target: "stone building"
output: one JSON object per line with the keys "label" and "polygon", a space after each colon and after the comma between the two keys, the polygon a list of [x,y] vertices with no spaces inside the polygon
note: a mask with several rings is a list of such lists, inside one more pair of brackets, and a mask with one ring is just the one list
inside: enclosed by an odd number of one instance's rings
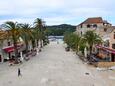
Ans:
{"label": "stone building", "polygon": [[98,50],[99,57],[102,57],[102,59],[107,59],[107,61],[115,61],[115,27],[107,21],[102,19],[101,17],[92,17],[94,18],[89,18],[87,19],[83,22],[76,26],[76,33],[82,36],[86,31],[91,30],[96,32],[94,33],[96,33],[102,38],[103,42],[104,43],[100,45],[96,45],[94,46],[96,53]]}

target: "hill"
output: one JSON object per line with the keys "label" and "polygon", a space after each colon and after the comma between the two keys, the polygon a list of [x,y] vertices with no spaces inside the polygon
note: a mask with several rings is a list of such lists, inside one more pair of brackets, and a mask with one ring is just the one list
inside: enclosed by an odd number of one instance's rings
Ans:
{"label": "hill", "polygon": [[76,28],[77,27],[72,25],[66,24],[60,24],[62,25],[57,25],[49,26],[45,27],[47,28],[47,35],[60,36],[61,36],[66,32],[74,32]]}

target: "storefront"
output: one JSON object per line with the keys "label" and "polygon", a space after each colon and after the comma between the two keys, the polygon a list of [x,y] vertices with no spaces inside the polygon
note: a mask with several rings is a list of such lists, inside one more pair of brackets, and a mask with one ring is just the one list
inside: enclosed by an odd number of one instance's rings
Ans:
{"label": "storefront", "polygon": [[7,53],[15,52],[14,51],[14,47],[13,46],[9,46],[2,49]]}
{"label": "storefront", "polygon": [[[11,58],[13,57],[11,56],[15,56],[14,52],[15,50],[14,46],[8,46],[3,48],[4,54],[4,60],[6,61],[10,59]],[[17,44],[18,53],[20,54],[22,52],[23,44]]]}

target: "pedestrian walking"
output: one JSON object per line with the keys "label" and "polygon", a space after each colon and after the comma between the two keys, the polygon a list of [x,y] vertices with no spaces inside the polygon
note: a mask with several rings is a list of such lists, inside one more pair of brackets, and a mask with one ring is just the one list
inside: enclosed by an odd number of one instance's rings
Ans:
{"label": "pedestrian walking", "polygon": [[22,76],[20,68],[18,68],[18,77],[21,76]]}

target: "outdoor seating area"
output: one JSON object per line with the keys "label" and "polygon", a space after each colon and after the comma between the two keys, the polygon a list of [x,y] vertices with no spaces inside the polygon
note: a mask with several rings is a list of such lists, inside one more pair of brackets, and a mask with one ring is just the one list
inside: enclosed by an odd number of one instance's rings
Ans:
{"label": "outdoor seating area", "polygon": [[95,54],[88,55],[88,57],[87,57],[89,61],[99,62],[99,61],[103,62],[101,61],[106,62],[108,61],[109,63],[109,58],[103,56],[105,55],[101,54],[97,54],[99,53]]}
{"label": "outdoor seating area", "polygon": [[23,62],[23,61],[27,61],[31,59],[33,57],[37,55],[37,51],[35,50],[30,50],[32,51],[28,51],[28,53],[24,54],[23,57],[19,57],[21,56],[19,55],[17,60],[15,57],[16,56],[12,56],[8,61],[9,61],[9,65],[11,66],[15,64],[19,64]]}

